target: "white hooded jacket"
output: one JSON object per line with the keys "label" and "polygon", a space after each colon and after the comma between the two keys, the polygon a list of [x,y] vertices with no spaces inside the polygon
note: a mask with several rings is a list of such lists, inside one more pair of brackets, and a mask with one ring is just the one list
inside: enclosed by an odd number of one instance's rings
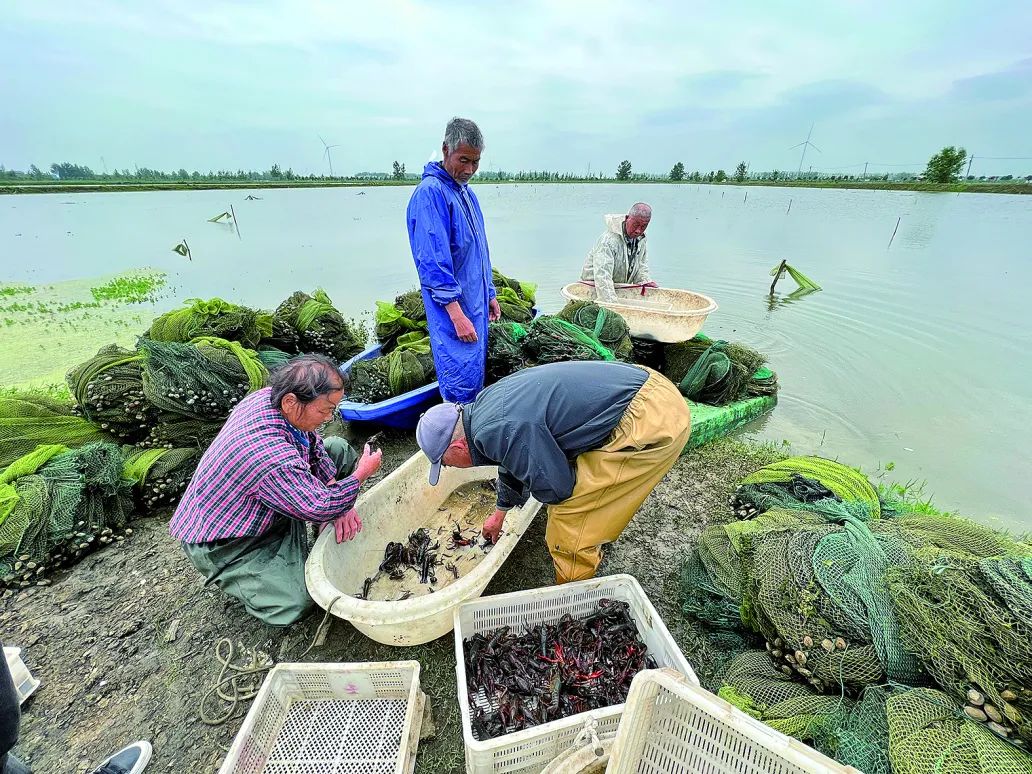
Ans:
{"label": "white hooded jacket", "polygon": [[630,257],[630,252],[622,226],[627,215],[613,214],[604,216],[606,228],[587,257],[582,271],[581,280],[594,282],[596,299],[602,302],[616,302],[615,284],[641,284],[651,281],[648,261],[646,235],[644,233],[638,240],[638,248],[632,265]]}

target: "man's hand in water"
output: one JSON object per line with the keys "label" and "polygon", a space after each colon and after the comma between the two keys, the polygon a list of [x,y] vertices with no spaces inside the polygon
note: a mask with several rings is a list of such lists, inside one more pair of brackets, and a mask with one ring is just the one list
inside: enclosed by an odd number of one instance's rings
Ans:
{"label": "man's hand in water", "polygon": [[506,516],[506,512],[498,509],[485,521],[482,532],[482,534],[487,541],[493,544],[497,542]]}

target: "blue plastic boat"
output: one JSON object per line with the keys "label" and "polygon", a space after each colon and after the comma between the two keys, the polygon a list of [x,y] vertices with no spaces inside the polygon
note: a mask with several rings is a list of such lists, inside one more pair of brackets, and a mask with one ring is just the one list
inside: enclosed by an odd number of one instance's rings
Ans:
{"label": "blue plastic boat", "polygon": [[[429,407],[442,401],[437,380],[431,383],[395,397],[376,403],[369,404],[343,400],[338,407],[339,414],[344,421],[360,421],[373,422],[400,429],[415,429],[420,416]],[[341,371],[347,374],[353,364],[359,360],[374,358],[381,356],[381,345],[377,343],[356,355],[341,366]]]}

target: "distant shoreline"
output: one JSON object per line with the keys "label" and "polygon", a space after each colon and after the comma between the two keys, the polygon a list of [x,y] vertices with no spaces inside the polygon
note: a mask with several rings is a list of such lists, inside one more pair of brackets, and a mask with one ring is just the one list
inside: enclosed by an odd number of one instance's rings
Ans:
{"label": "distant shoreline", "polygon": [[[417,180],[350,180],[315,180],[226,182],[222,181],[196,182],[154,182],[96,183],[74,181],[64,182],[38,182],[0,183],[0,195],[75,193],[102,193],[164,191],[247,190],[321,188],[355,188],[417,185]],[[866,190],[910,191],[936,193],[1032,194],[1032,184],[1017,182],[995,183],[971,182],[966,181],[947,184],[921,182],[851,181],[824,180],[812,181],[780,180],[750,180],[739,182],[727,180],[722,183],[700,181],[640,180],[617,181],[610,179],[532,180],[509,180],[481,179],[475,181],[475,185],[542,184],[556,185],[573,184],[613,184],[626,185],[639,184],[672,185],[756,186],[794,188],[824,188]]]}

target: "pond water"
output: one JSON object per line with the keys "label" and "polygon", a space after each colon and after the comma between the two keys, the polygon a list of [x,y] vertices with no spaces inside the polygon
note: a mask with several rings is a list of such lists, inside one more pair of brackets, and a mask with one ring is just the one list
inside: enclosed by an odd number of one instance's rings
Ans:
{"label": "pond water", "polygon": [[[750,437],[790,442],[792,451],[836,457],[873,473],[890,466],[892,479],[923,481],[937,504],[1013,530],[1032,529],[1027,483],[1032,466],[1032,359],[1032,326],[1026,318],[1031,274],[1032,197],[693,185],[480,185],[475,186],[485,214],[494,264],[505,273],[539,283],[539,307],[552,312],[562,305],[558,288],[577,278],[584,256],[602,229],[602,213],[623,211],[636,200],[649,201],[656,212],[648,233],[653,276],[663,285],[697,290],[713,297],[721,306],[704,327],[708,335],[740,341],[767,354],[783,388],[776,412],[747,429]],[[218,296],[256,306],[273,307],[293,290],[323,286],[345,314],[359,315],[415,284],[403,214],[410,187],[0,196],[0,281],[41,284],[106,275],[139,266],[168,271],[171,291],[156,311],[193,296]],[[823,291],[800,298],[787,297],[793,282],[784,277],[774,300],[769,297],[770,271],[783,257],[823,286]],[[241,229],[205,222],[233,204]],[[0,382],[33,378],[31,363],[15,376],[0,370]],[[185,237],[193,251],[190,262],[170,250]]]}

